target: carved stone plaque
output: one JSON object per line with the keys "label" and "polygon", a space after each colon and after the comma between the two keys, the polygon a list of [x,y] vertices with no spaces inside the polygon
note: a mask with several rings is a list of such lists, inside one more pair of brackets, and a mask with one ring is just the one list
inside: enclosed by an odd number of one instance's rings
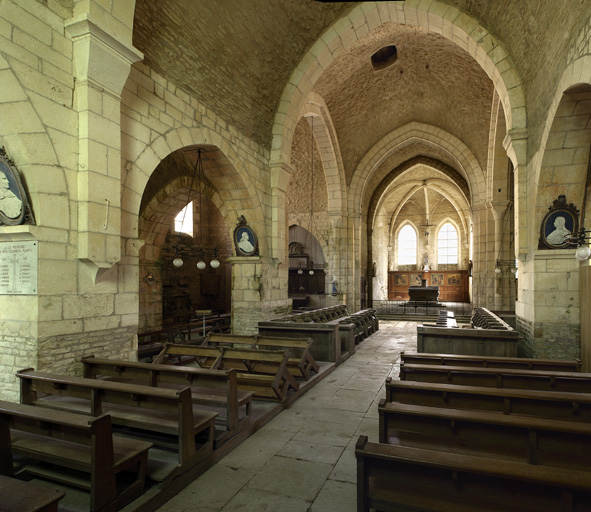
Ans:
{"label": "carved stone plaque", "polygon": [[38,242],[25,241],[23,242],[4,242],[0,243],[0,294],[7,295],[37,295],[38,248]]}

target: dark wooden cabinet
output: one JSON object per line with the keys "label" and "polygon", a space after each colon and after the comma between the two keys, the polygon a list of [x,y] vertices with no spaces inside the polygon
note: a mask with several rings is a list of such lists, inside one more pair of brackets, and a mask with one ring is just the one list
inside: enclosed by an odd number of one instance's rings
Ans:
{"label": "dark wooden cabinet", "polygon": [[303,270],[303,274],[298,274],[298,269],[290,269],[289,273],[288,290],[289,296],[298,295],[306,295],[311,294],[313,295],[325,293],[325,270],[314,270],[314,274],[310,275],[308,270]]}
{"label": "dark wooden cabinet", "polygon": [[444,271],[414,272],[404,271],[390,271],[388,274],[388,300],[409,300],[408,290],[409,286],[421,286],[424,278],[427,286],[435,286],[439,287],[439,301],[448,302],[469,302],[469,275],[467,270],[446,270]]}

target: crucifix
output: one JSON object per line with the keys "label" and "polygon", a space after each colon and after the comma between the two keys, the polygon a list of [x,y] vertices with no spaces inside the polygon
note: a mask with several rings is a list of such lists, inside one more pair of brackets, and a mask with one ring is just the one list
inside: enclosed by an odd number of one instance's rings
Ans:
{"label": "crucifix", "polygon": [[429,220],[427,216],[426,223],[421,226],[425,228],[424,237],[425,235],[427,246],[429,242],[428,236],[429,238],[429,231],[428,229],[434,225],[432,224],[431,223],[430,225]]}

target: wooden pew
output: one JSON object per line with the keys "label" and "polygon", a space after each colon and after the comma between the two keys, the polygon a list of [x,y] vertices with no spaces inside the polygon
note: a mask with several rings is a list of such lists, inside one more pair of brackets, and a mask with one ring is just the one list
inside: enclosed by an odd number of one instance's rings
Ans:
{"label": "wooden pew", "polygon": [[[214,436],[214,424],[217,413],[197,409],[193,409],[191,391],[189,387],[178,390],[115,382],[105,380],[66,376],[37,372],[31,369],[17,371],[21,386],[21,403],[98,416],[109,413],[113,425],[139,430],[138,435],[142,432],[151,434],[150,439],[156,444],[170,448],[170,442],[157,435],[173,436],[176,440],[175,446],[179,466],[191,466],[206,457],[212,452]],[[198,451],[196,447],[197,442],[201,445]]]}
{"label": "wooden pew", "polygon": [[533,390],[492,388],[406,381],[400,381],[386,378],[386,401],[410,404],[470,410],[493,411],[501,412],[505,414],[519,414],[547,418],[561,418],[566,420],[587,422],[591,421],[591,394],[584,393],[548,392]]}
{"label": "wooden pew", "polygon": [[309,378],[311,371],[319,373],[319,366],[312,356],[311,349],[313,343],[311,338],[288,338],[261,336],[257,334],[254,348],[261,349],[273,349],[288,350],[290,355],[287,366],[294,376],[302,378],[306,380]]}
{"label": "wooden pew", "polygon": [[142,333],[138,333],[138,347],[137,356],[138,360],[148,359],[158,354],[161,350],[164,343],[169,342],[174,342],[174,335],[171,329],[161,329]]}
{"label": "wooden pew", "polygon": [[360,436],[356,445],[357,471],[357,510],[367,512],[373,509],[381,511],[486,512],[500,511],[507,512],[534,512],[554,510],[564,512],[587,512],[591,510],[591,472],[526,464],[467,455],[376,443],[369,443],[366,436]]}
{"label": "wooden pew", "polygon": [[238,369],[237,380],[239,389],[254,391],[254,398],[281,401],[286,397],[289,387],[296,391],[300,386],[288,369],[289,351],[283,350],[240,349],[236,348],[188,345],[182,344],[166,344],[161,353],[155,361],[157,363],[165,362],[169,358],[193,357],[201,367],[213,369],[223,369],[234,368]]}
{"label": "wooden pew", "polygon": [[204,345],[229,347],[230,348],[279,349],[283,350],[287,349],[290,353],[290,357],[288,361],[288,368],[295,377],[300,377],[307,380],[312,370],[318,373],[319,367],[311,354],[312,338],[288,338],[254,335],[216,334],[209,333],[204,342]]}
{"label": "wooden pew", "polygon": [[484,411],[472,411],[387,402],[383,399],[379,405],[379,442],[426,449],[432,449],[498,459],[589,471],[589,457],[586,448],[591,442],[591,424],[558,419],[538,418]]}
{"label": "wooden pew", "polygon": [[402,363],[400,367],[400,379],[409,381],[503,388],[586,393],[591,393],[591,375],[578,372],[558,372],[548,371],[470,367],[440,365],[421,365]]}
{"label": "wooden pew", "polygon": [[24,481],[0,475],[0,495],[2,499],[0,503],[0,512],[58,512],[59,501],[65,496],[65,492],[58,489],[51,489],[26,481]]}
{"label": "wooden pew", "polygon": [[402,363],[415,364],[426,364],[460,366],[475,366],[492,368],[523,369],[531,370],[550,371],[581,372],[581,361],[577,359],[571,360],[557,360],[503,357],[477,356],[425,353],[411,353],[401,352],[401,359]]}
{"label": "wooden pew", "polygon": [[[10,477],[14,476],[15,464],[13,454],[44,463],[51,466],[26,465],[21,471],[68,483],[68,476],[55,471],[53,465],[89,474],[87,483],[76,479],[76,485],[85,487],[90,493],[90,511],[114,511],[128,504],[143,493],[148,453],[151,443],[111,435],[111,419],[107,414],[96,417],[0,401],[0,474]],[[131,471],[135,478],[122,489],[123,480],[119,476],[125,471]]]}
{"label": "wooden pew", "polygon": [[229,435],[233,435],[250,424],[252,408],[252,397],[254,393],[250,391],[238,390],[236,370],[232,369],[224,370],[213,370],[191,367],[185,367],[109,359],[101,359],[89,356],[81,359],[84,366],[84,377],[89,378],[107,377],[113,380],[166,388],[181,389],[188,386],[191,390],[191,396],[193,403],[223,410],[217,419],[223,420],[225,428]]}

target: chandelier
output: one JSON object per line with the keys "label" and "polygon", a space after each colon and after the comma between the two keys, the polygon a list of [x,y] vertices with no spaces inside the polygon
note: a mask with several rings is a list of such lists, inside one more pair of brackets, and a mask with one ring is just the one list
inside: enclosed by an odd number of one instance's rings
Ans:
{"label": "chandelier", "polygon": [[[200,242],[198,252],[199,260],[196,265],[199,270],[205,269],[207,265],[204,260],[207,256],[212,255],[213,257],[210,262],[211,268],[216,269],[220,266],[216,246],[212,249],[205,248],[203,242],[203,224],[202,205],[203,201],[201,197],[199,199],[199,230]],[[201,191],[201,184],[203,180],[203,165],[202,154],[203,150],[199,148],[195,167],[191,182],[187,203],[184,209],[182,224],[184,224],[186,213],[191,204],[191,201],[195,179],[197,177],[197,190]],[[181,252],[180,245],[183,233],[179,231],[177,242],[175,247],[174,258],[172,262],[175,267],[179,268],[183,266],[184,262],[181,256]]]}

